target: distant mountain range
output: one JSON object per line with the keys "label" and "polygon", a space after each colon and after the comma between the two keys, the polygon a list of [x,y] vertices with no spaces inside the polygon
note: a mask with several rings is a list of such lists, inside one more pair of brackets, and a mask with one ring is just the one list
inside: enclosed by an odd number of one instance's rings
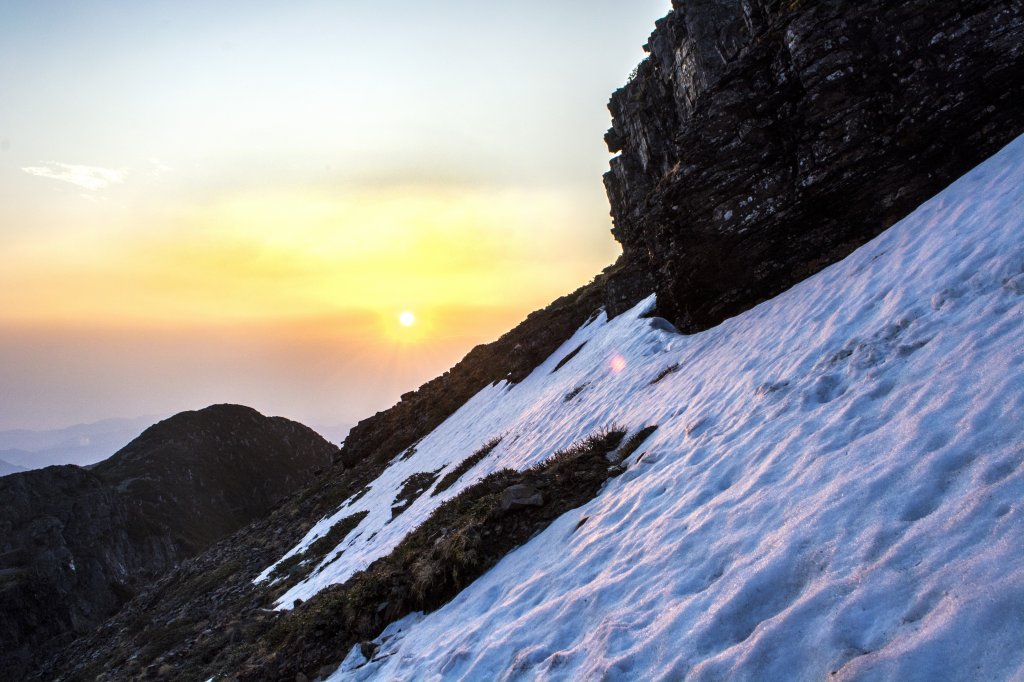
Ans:
{"label": "distant mountain range", "polygon": [[22,472],[27,470],[25,468],[12,464],[4,460],[0,460],[0,476],[4,476],[9,474]]}
{"label": "distant mountain range", "polygon": [[[29,430],[23,429],[0,431],[0,475],[61,464],[89,465],[109,457],[136,437],[144,430],[164,417],[160,415],[147,415],[131,418],[117,418],[49,430]],[[8,470],[4,463],[15,468]]]}

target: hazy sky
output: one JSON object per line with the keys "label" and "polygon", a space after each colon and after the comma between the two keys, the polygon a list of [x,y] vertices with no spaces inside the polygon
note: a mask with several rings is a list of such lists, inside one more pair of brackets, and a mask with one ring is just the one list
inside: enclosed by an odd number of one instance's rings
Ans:
{"label": "hazy sky", "polygon": [[[521,0],[503,4],[451,0],[374,2],[294,0],[290,2],[35,0],[0,3],[0,428],[48,428],[101,418],[177,411],[230,400],[314,424],[351,423],[393,403],[398,396],[449,367],[476,343],[492,340],[532,310],[586,282],[617,255],[601,181],[609,156],[601,138],[609,123],[606,101],[638,62],[654,20],[669,11],[669,0]],[[417,315],[411,328],[397,323],[402,310]]]}

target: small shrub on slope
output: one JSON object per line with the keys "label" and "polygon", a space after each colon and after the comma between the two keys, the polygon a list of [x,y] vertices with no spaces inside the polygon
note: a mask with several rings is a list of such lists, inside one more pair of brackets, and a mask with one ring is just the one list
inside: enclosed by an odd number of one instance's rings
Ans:
{"label": "small shrub on slope", "polygon": [[563,401],[567,403],[571,401],[576,397],[584,390],[589,386],[590,382],[585,382],[575,387],[564,396]]}
{"label": "small shrub on slope", "polygon": [[461,462],[450,472],[444,476],[430,495],[435,496],[441,492],[448,489],[453,485],[466,473],[495,449],[500,443],[504,436],[499,436],[489,441],[482,447],[472,455]]}
{"label": "small shrub on slope", "polygon": [[551,373],[555,373],[571,360],[583,349],[586,344],[586,340],[560,360],[552,370]]}
{"label": "small shrub on slope", "polygon": [[420,472],[412,475],[404,480],[400,491],[396,497],[393,505],[391,508],[392,520],[402,513],[431,486],[436,479],[441,469],[431,472]]}
{"label": "small shrub on slope", "polygon": [[575,443],[568,448],[554,453],[542,462],[534,466],[530,471],[538,473],[549,471],[561,472],[565,466],[590,453],[597,452],[609,453],[617,447],[626,433],[625,429],[614,424],[612,427],[596,432]]}
{"label": "small shrub on slope", "polygon": [[305,577],[315,564],[319,564],[329,552],[339,545],[347,536],[365,517],[368,512],[362,511],[346,517],[336,523],[322,536],[309,545],[306,549],[280,562],[269,576],[274,580],[283,579],[283,584],[279,586],[279,591],[284,588],[295,584]]}
{"label": "small shrub on slope", "polygon": [[651,425],[645,427],[628,438],[620,447],[617,452],[617,459],[621,461],[626,459],[638,449],[640,445],[650,437],[658,427],[658,425]]}
{"label": "small shrub on slope", "polygon": [[662,370],[649,382],[649,385],[654,385],[673,373],[677,372],[681,367],[680,363],[675,363],[666,367]]}

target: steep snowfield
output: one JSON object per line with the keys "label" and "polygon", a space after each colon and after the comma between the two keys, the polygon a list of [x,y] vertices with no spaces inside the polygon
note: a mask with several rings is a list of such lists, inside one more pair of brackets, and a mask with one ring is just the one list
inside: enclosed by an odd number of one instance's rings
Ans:
{"label": "steep snowfield", "polygon": [[[861,680],[1024,679],[1024,138],[1020,138],[858,252],[769,302],[701,334],[682,337],[643,315],[653,300],[609,322],[603,315],[583,327],[524,382],[485,389],[389,469],[368,492],[316,526],[297,551],[353,511],[371,512],[313,577],[284,595],[282,607],[346,578],[388,552],[441,501],[499,466],[530,466],[602,426],[659,427],[594,501],[565,515],[435,613],[410,617],[390,628],[374,661],[366,662],[356,647],[332,679],[670,679]],[[503,435],[502,443],[453,488],[433,498],[427,492],[391,523],[390,505],[408,475],[456,464],[493,436]],[[554,365],[585,341],[583,349],[557,372]],[[654,378],[673,365],[679,368],[652,385]]]}

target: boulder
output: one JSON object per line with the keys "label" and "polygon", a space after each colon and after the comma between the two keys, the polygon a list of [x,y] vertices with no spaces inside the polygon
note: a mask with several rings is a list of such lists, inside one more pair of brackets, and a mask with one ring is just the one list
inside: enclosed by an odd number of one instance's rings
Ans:
{"label": "boulder", "polygon": [[502,491],[500,503],[500,507],[501,511],[506,512],[527,507],[535,507],[542,506],[544,502],[542,494],[535,488],[529,485],[521,484],[517,484],[508,487]]}

